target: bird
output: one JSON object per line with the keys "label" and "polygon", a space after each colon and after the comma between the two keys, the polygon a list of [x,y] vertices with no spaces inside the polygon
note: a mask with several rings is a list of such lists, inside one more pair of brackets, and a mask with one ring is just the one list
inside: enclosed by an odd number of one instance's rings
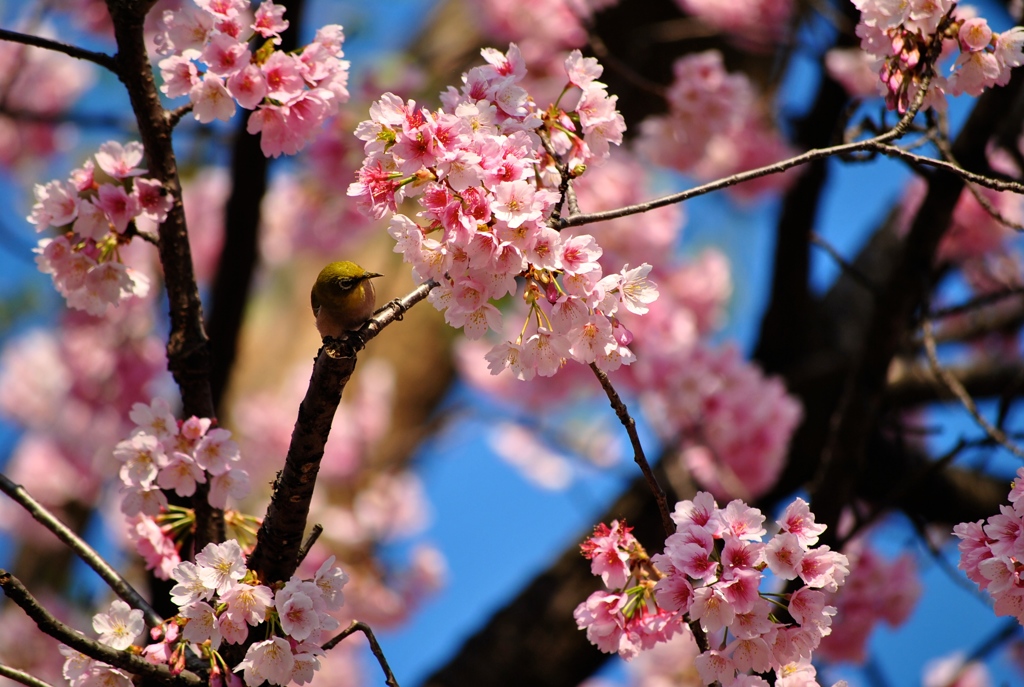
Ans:
{"label": "bird", "polygon": [[358,329],[375,311],[375,292],[371,279],[384,275],[374,272],[370,272],[352,261],[335,261],[324,267],[319,274],[311,290],[311,303],[316,322],[316,326],[322,337],[343,338],[347,332]]}

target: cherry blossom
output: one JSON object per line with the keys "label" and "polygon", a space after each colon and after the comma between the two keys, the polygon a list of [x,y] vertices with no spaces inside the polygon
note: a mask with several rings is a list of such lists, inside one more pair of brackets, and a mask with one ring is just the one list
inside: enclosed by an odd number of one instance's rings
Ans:
{"label": "cherry blossom", "polygon": [[128,649],[145,629],[142,610],[132,609],[122,600],[118,599],[113,601],[108,612],[94,615],[92,624],[99,637],[100,642],[118,650]]}
{"label": "cherry blossom", "polygon": [[[320,28],[312,42],[293,55],[274,49],[289,22],[283,18],[285,7],[266,0],[257,7],[253,23],[245,27],[240,24],[242,6],[226,5],[227,11],[206,0],[196,0],[196,6],[164,13],[164,31],[155,39],[158,50],[165,57],[158,63],[164,83],[161,89],[170,98],[189,96],[195,118],[204,123],[232,118],[237,105],[256,112],[249,119],[249,133],[261,133],[261,149],[267,157],[296,153],[312,140],[329,117],[337,113],[340,104],[348,100],[347,84],[349,63],[342,59],[344,35],[341,26],[333,25]],[[248,41],[255,35],[267,40],[254,55],[249,49]]]}
{"label": "cherry blossom", "polygon": [[[713,179],[759,167],[790,157],[794,154],[760,108],[753,84],[745,74],[726,72],[723,55],[717,51],[706,51],[679,58],[673,65],[674,78],[665,96],[668,106],[668,114],[651,116],[641,121],[636,150],[651,162],[695,175],[703,179]],[[791,173],[773,175],[736,186],[733,193],[742,198],[750,198],[764,191],[784,188],[794,178]],[[738,3],[737,8],[750,4],[787,4],[789,3]]]}
{"label": "cherry blossom", "polygon": [[244,557],[241,548],[236,540],[229,540],[220,544],[209,543],[195,558],[198,569],[198,577],[206,587],[221,595],[227,592],[235,583],[243,578],[246,570]]}
{"label": "cherry blossom", "polygon": [[[736,499],[721,509],[708,492],[699,492],[693,499],[677,503],[673,517],[678,529],[666,539],[664,552],[649,558],[625,527],[599,525],[581,548],[592,561],[592,571],[602,576],[609,590],[595,592],[575,610],[577,624],[600,650],[631,660],[641,652],[667,640],[695,621],[709,637],[720,637],[725,628],[730,642],[713,646],[694,659],[703,683],[748,684],[740,673],[774,671],[780,680],[791,674],[790,664],[799,659],[807,660],[830,631],[837,608],[828,604],[827,590],[834,592],[845,582],[850,564],[846,557],[825,547],[810,548],[804,541],[822,532],[802,500],[790,505],[776,523],[780,529],[765,545],[764,515]],[[792,592],[770,595],[774,602],[785,606],[792,622],[778,620],[760,588],[765,579],[765,563],[773,570],[789,571],[786,580],[799,578],[805,583]],[[803,542],[796,531],[805,535]]]}
{"label": "cherry blossom", "polygon": [[[608,155],[608,143],[619,144],[624,124],[603,84],[595,80],[602,72],[599,64],[575,50],[564,63],[568,90],[577,89],[579,97],[567,96],[549,112],[541,111],[518,84],[527,73],[519,48],[513,43],[505,54],[489,48],[481,51],[486,63],[465,73],[461,90],[450,87],[441,97],[444,108],[431,112],[387,93],[369,109],[371,118],[355,128],[367,156],[349,192],[374,218],[392,214],[389,231],[417,279],[439,281],[429,299],[453,326],[462,327],[468,337],[476,339],[491,331],[504,335],[504,317],[491,303],[519,291],[516,276],[527,278],[522,297],[529,306],[525,324],[516,339],[496,344],[486,356],[495,375],[507,369],[519,379],[553,376],[571,359],[613,370],[636,359],[628,344],[595,334],[609,329],[595,322],[585,331],[589,317],[607,322],[621,306],[641,314],[658,295],[645,264],[602,279],[601,248],[591,235],[562,236],[545,225],[559,201],[553,154],[567,157],[570,168],[601,163]],[[396,212],[398,202],[407,197],[418,197],[421,223]],[[552,184],[537,182],[541,172],[553,179]]]}
{"label": "cherry blossom", "polygon": [[[157,219],[165,218],[171,202],[159,181],[142,177],[145,170],[139,167],[143,155],[141,144],[133,141],[124,146],[114,141],[103,143],[92,161],[73,171],[66,182],[57,180],[35,186],[34,192],[36,200],[28,220],[41,232],[52,228],[57,236],[40,240],[35,251],[40,271],[51,275],[56,288],[67,300],[69,306],[99,316],[131,297],[145,297],[149,290],[149,277],[121,262],[122,246],[131,240],[126,234],[132,222],[144,215]],[[108,181],[98,181],[92,170],[98,165]]]}
{"label": "cherry blossom", "polygon": [[270,639],[255,643],[249,647],[244,658],[234,670],[243,673],[245,683],[250,687],[255,687],[265,682],[278,685],[287,685],[291,679],[295,661],[290,645],[286,640],[280,637],[274,637]]}
{"label": "cherry blossom", "polygon": [[[881,0],[854,0],[854,4],[862,13],[856,30],[862,49],[874,59],[874,69],[879,75],[879,86],[889,108],[904,113],[919,91],[926,73],[931,73],[930,92],[924,100],[925,107],[943,108],[945,92],[955,96],[965,93],[976,96],[987,88],[1008,83],[1011,69],[1024,63],[1024,33],[1019,26],[1002,33],[992,32],[985,19],[967,15],[954,0],[927,2],[892,3]],[[936,61],[955,50],[960,50],[947,77],[937,72]]]}
{"label": "cherry blossom", "polygon": [[1024,501],[1020,497],[1020,490],[1016,487],[1024,478],[1024,468],[1018,468],[1015,481],[1010,492],[1011,505],[1001,505],[1000,513],[989,517],[986,521],[959,523],[953,530],[953,534],[959,538],[960,561],[959,566],[982,590],[986,590],[993,597],[996,616],[1013,616],[1024,625],[1024,583],[1018,573],[1018,561],[1024,557],[1024,537],[1020,536],[1024,528]]}
{"label": "cherry blossom", "polygon": [[312,580],[293,576],[277,593],[256,581],[254,572],[246,569],[241,547],[234,539],[220,544],[209,543],[196,557],[196,563],[181,562],[169,573],[178,583],[171,591],[172,601],[181,608],[179,615],[168,622],[175,628],[181,626],[181,638],[187,643],[171,647],[177,635],[170,631],[160,645],[144,652],[151,662],[183,665],[185,649],[212,659],[212,665],[225,666],[223,658],[217,653],[221,643],[240,644],[249,639],[249,627],[267,626],[270,638],[250,645],[244,660],[235,667],[249,687],[255,687],[265,681],[283,685],[290,681],[309,682],[320,665],[319,657],[325,655],[317,646],[306,641],[319,641],[321,631],[338,629],[340,623],[329,613],[341,608],[343,600],[341,589],[349,577],[334,564],[333,556],[324,561]]}

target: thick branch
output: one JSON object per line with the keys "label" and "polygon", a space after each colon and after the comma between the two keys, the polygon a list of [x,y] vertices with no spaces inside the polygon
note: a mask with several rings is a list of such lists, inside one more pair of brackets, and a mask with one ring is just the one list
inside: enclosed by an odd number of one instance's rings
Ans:
{"label": "thick branch", "polygon": [[[812,508],[818,519],[829,527],[824,536],[825,543],[835,546],[836,526],[841,512],[852,500],[864,469],[866,443],[877,423],[890,362],[909,338],[913,329],[915,313],[922,310],[932,286],[931,277],[936,251],[965,183],[961,177],[943,170],[936,173],[930,180],[927,194],[913,221],[896,265],[875,308],[861,347],[858,361],[848,378],[841,403],[833,418],[830,436],[812,492]],[[968,167],[981,167],[984,163],[986,144],[995,122],[1018,92],[1022,79],[1018,76],[1006,88],[987,91],[980,99],[954,146],[954,155]]]}
{"label": "thick branch", "polygon": [[0,569],[0,586],[8,598],[22,609],[34,621],[40,630],[85,655],[136,675],[143,676],[163,685],[198,687],[205,684],[196,674],[186,671],[176,676],[171,674],[167,666],[152,664],[138,656],[103,645],[86,637],[58,620],[41,606],[20,581],[5,570]]}
{"label": "thick branch", "polygon": [[[258,230],[261,219],[261,201],[267,190],[268,159],[261,151],[259,138],[247,133],[247,123],[252,112],[238,120],[231,159],[231,192],[226,204],[224,246],[219,259],[213,287],[208,325],[212,359],[211,386],[214,407],[219,409],[234,366],[239,335],[248,298],[253,274],[258,261]],[[286,52],[296,49],[298,32],[302,20],[303,0],[283,0],[277,5],[285,5],[290,26],[282,34],[279,50]]]}
{"label": "thick branch", "polygon": [[[885,391],[885,402],[894,406],[911,406],[938,401],[954,400],[956,396],[935,374],[931,366],[922,364],[907,364],[898,359],[890,369]],[[1021,385],[1024,380],[1024,361],[1006,361],[999,359],[984,359],[967,364],[943,368],[973,397],[999,397]]]}
{"label": "thick branch", "polygon": [[248,567],[256,571],[263,582],[267,584],[288,579],[297,567],[311,500],[325,445],[344,389],[354,371],[357,353],[388,324],[400,319],[408,309],[425,298],[436,283],[431,281],[418,287],[404,298],[390,302],[375,314],[362,328],[345,339],[325,341],[316,359],[307,392],[300,406],[284,467],[275,481],[270,505],[257,537],[257,545],[250,557]]}
{"label": "thick branch", "polygon": [[999,333],[1008,333],[1018,329],[1024,324],[1024,298],[1016,301],[994,305],[963,316],[956,320],[943,323],[936,331],[935,337],[937,344],[954,341],[964,342]]}
{"label": "thick branch", "polygon": [[[176,161],[171,141],[172,128],[167,114],[161,104],[146,50],[143,34],[143,21],[149,4],[120,0],[107,0],[119,52],[116,56],[119,76],[129,95],[143,144],[148,156],[149,172],[161,181],[173,200],[173,205],[159,231],[159,253],[169,302],[170,330],[167,346],[168,366],[181,391],[183,415],[214,418],[215,412],[210,384],[210,363],[209,342],[204,328],[202,308],[192,262]],[[201,485],[193,499],[197,524],[194,547],[197,551],[211,541],[220,542],[224,537],[223,512],[208,505],[206,485]]]}
{"label": "thick branch", "polygon": [[23,487],[14,483],[4,475],[0,473],[0,490],[22,506],[39,522],[52,532],[97,573],[118,596],[132,607],[143,611],[146,624],[153,628],[161,623],[162,619],[142,596],[122,577],[90,546],[30,495]]}
{"label": "thick branch", "polygon": [[[766,372],[777,372],[788,368],[794,360],[801,360],[809,348],[809,318],[813,316],[809,289],[810,247],[821,198],[828,179],[828,160],[823,158],[812,161],[786,193],[777,223],[770,302],[762,320],[756,355]],[[843,88],[823,72],[814,103],[808,112],[798,123],[795,143],[802,148],[814,149],[829,145],[838,129],[848,96]],[[857,10],[848,4],[847,11],[851,13]]]}

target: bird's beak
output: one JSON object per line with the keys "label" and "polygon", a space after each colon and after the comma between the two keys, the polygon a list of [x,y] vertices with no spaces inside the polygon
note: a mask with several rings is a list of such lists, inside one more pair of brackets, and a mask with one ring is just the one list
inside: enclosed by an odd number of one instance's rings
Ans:
{"label": "bird's beak", "polygon": [[385,276],[383,274],[371,272],[367,272],[364,276],[365,279],[368,279]]}

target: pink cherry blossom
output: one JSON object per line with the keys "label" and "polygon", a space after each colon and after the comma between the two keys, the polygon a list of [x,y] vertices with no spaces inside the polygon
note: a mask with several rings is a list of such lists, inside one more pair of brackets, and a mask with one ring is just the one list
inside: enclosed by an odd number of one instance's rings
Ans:
{"label": "pink cherry blossom", "polygon": [[203,123],[209,123],[215,120],[228,121],[233,115],[236,108],[235,103],[222,78],[215,73],[209,72],[189,90],[189,98],[193,105],[193,112],[196,119]]}
{"label": "pink cherry blossom", "polygon": [[199,82],[198,70],[192,59],[183,55],[172,55],[160,61],[159,66],[163,83],[159,86],[161,90],[168,98],[178,98],[189,94],[194,86]]}
{"label": "pink cherry blossom", "polygon": [[174,566],[170,573],[170,578],[178,582],[170,591],[172,601],[179,606],[185,606],[200,600],[209,600],[215,591],[207,587],[199,575],[199,567],[188,561],[183,561]]}
{"label": "pink cherry blossom", "polygon": [[210,641],[211,648],[217,649],[222,641],[215,611],[209,604],[203,601],[195,601],[182,608],[180,615],[187,620],[182,632],[183,639],[198,644]]}
{"label": "pink cherry blossom", "polygon": [[198,466],[192,456],[181,452],[174,452],[169,457],[166,464],[161,469],[156,481],[160,488],[166,490],[173,490],[180,496],[186,497],[195,494],[197,483],[206,483],[206,478],[202,468]]}
{"label": "pink cherry blossom", "polygon": [[276,37],[288,27],[289,22],[283,19],[283,15],[285,11],[285,7],[274,3],[270,0],[263,0],[255,12],[255,18],[252,28],[264,38]]}
{"label": "pink cherry blossom", "polygon": [[131,221],[141,213],[141,207],[137,196],[131,194],[121,185],[102,184],[99,189],[98,197],[95,202],[96,206],[103,210],[116,232],[123,234]]}
{"label": "pink cherry blossom", "polygon": [[601,576],[606,587],[613,589],[624,587],[631,574],[628,564],[630,557],[630,549],[637,543],[629,528],[615,519],[610,527],[600,524],[595,527],[594,534],[580,546],[585,558],[591,559],[591,573]]}
{"label": "pink cherry blossom", "polygon": [[294,665],[294,659],[290,646],[286,640],[280,637],[274,637],[270,639],[255,643],[249,647],[243,660],[238,664],[234,670],[243,674],[245,682],[248,687],[257,687],[265,681],[277,685],[286,685],[290,681]]}
{"label": "pink cherry blossom", "polygon": [[136,141],[130,142],[123,146],[118,141],[108,141],[100,146],[99,150],[95,155],[96,163],[102,170],[115,179],[137,176],[144,174],[146,170],[140,167],[144,154],[144,150],[142,144]]}
{"label": "pink cherry blossom", "polygon": [[235,583],[243,578],[246,570],[244,557],[238,542],[232,539],[220,544],[208,543],[201,552],[195,558],[198,569],[198,574],[204,585],[222,595],[228,591]]}
{"label": "pink cherry blossom", "polygon": [[[136,515],[134,524],[129,520],[128,539],[133,542],[138,553],[144,559],[147,570],[152,570],[154,575],[160,579],[168,579],[175,567],[181,563],[179,552],[177,545],[159,525],[151,518],[144,515]],[[155,494],[164,495],[158,490],[154,490]],[[166,507],[166,497],[162,503]]]}
{"label": "pink cherry blossom", "polygon": [[[824,547],[811,549],[802,544],[796,535],[785,531],[776,537],[794,550],[794,558],[818,561],[814,566],[789,565],[809,579],[780,602],[788,606],[788,625],[772,614],[774,608],[761,593],[765,529],[760,512],[737,500],[720,510],[707,492],[699,492],[692,501],[677,503],[676,518],[680,528],[665,541],[665,552],[648,559],[639,543],[621,548],[608,539],[614,530],[602,525],[595,529],[595,537],[584,544],[584,554],[596,560],[600,553],[611,567],[594,568],[595,575],[610,570],[620,571],[616,577],[605,575],[613,585],[625,584],[627,588],[612,587],[613,594],[597,592],[576,609],[577,626],[588,631],[588,638],[605,652],[617,652],[627,660],[660,642],[667,641],[673,633],[655,634],[640,629],[647,622],[675,629],[683,623],[698,622],[705,632],[715,633],[725,629],[733,640],[699,656],[696,664],[705,666],[704,680],[723,680],[730,685],[737,670],[764,672],[774,668],[783,676],[782,666],[802,658],[809,659],[822,640],[830,634],[836,607],[828,605],[829,596],[844,584],[849,564],[847,558]],[[650,575],[657,579],[652,589],[646,581]],[[623,583],[623,570],[630,576]],[[802,514],[798,506],[791,512]],[[813,523],[813,515],[803,515]]]}
{"label": "pink cherry blossom", "polygon": [[143,618],[143,611],[131,608],[123,601],[119,599],[113,601],[108,612],[94,615],[92,623],[93,628],[99,635],[99,642],[114,649],[121,650],[127,649],[145,629],[145,624]]}
{"label": "pink cherry blossom", "polygon": [[77,217],[79,208],[79,197],[75,189],[65,182],[55,180],[44,185],[35,184],[34,193],[36,200],[32,213],[28,218],[29,222],[36,225],[38,231],[42,231],[51,226],[60,227],[71,223]]}
{"label": "pink cherry blossom", "polygon": [[971,52],[975,52],[983,50],[989,46],[992,39],[993,33],[985,19],[978,17],[974,17],[964,21],[960,28],[958,36],[962,46]]}

